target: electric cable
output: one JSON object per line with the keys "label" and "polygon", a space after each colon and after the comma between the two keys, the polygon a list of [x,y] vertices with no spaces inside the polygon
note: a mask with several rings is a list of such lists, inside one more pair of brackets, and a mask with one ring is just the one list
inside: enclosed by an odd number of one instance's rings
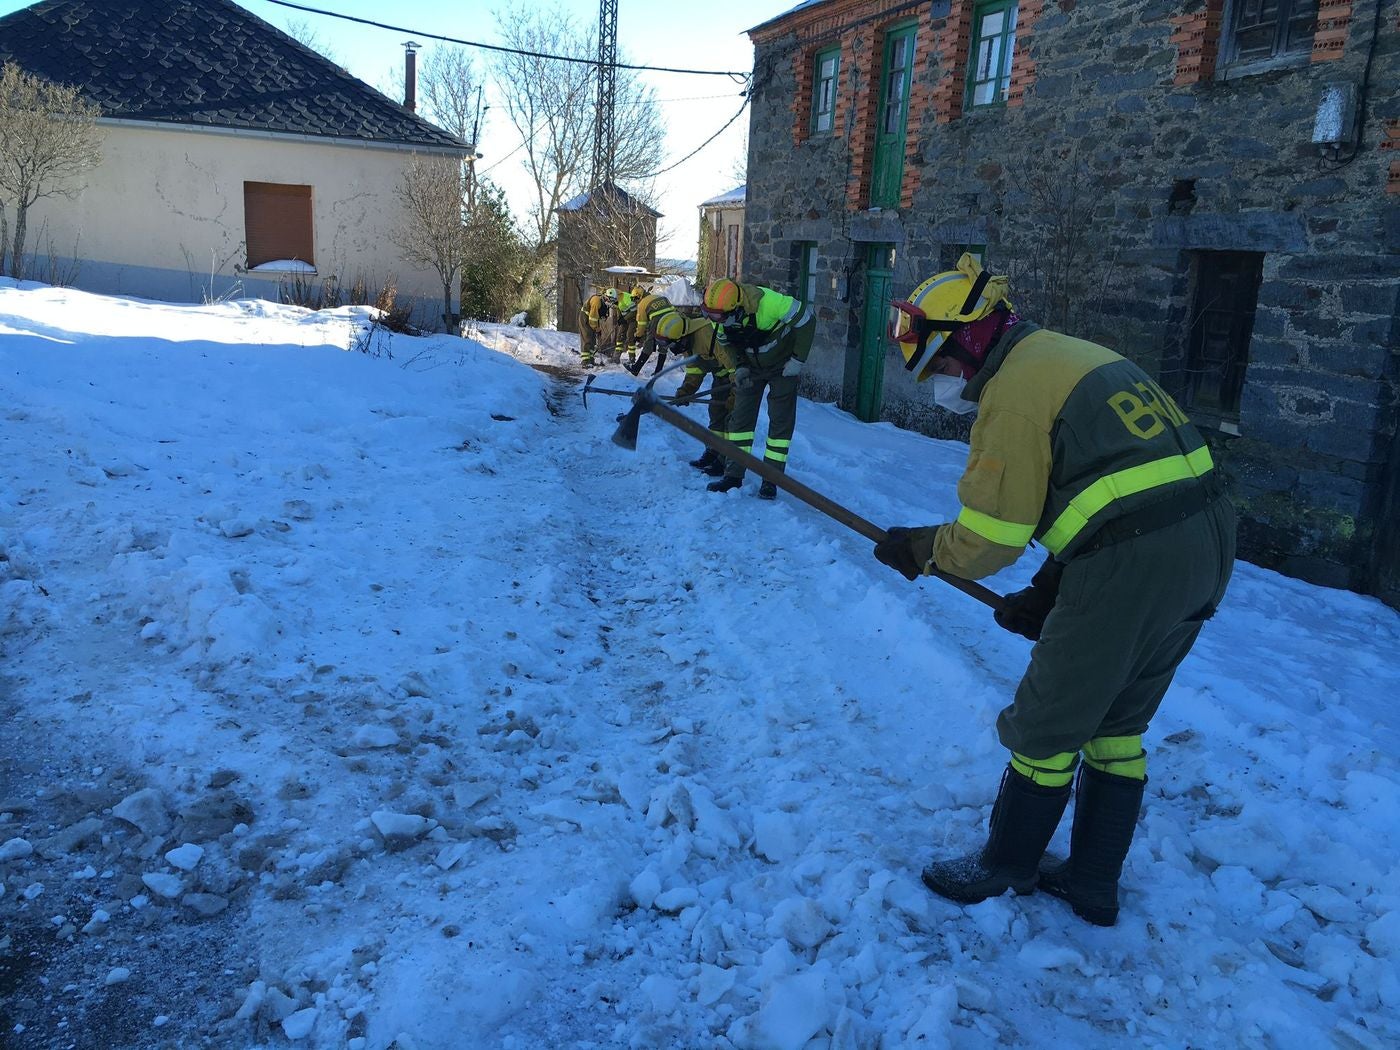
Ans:
{"label": "electric cable", "polygon": [[[467,40],[421,30],[398,26],[296,3],[286,0],[263,0],[268,3],[305,13],[315,14],[400,33],[486,50],[598,67],[599,62],[595,59],[556,55]],[[742,82],[748,78],[747,72],[690,69],[616,63],[610,63],[611,67],[617,69],[673,73],[691,75],[723,76]]]}
{"label": "electric cable", "polygon": [[652,178],[670,171],[684,163],[693,157],[721,135],[742,115],[749,104],[749,96],[745,94],[744,101],[738,111],[716,132],[689,153],[672,164],[657,171],[639,176],[638,178]]}

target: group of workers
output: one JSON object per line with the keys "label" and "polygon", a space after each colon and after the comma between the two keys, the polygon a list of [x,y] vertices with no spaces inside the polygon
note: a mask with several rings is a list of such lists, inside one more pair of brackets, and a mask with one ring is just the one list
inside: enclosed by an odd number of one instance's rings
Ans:
{"label": "group of workers", "polygon": [[[1034,642],[1023,678],[996,725],[1010,755],[992,811],[986,844],[965,856],[928,863],[921,876],[930,891],[967,905],[1004,893],[1046,891],[1091,924],[1110,926],[1119,918],[1119,878],[1135,832],[1146,783],[1144,735],[1178,668],[1224,596],[1235,560],[1235,518],[1204,439],[1173,399],[1140,367],[1106,347],[1041,328],[1015,313],[1005,276],[993,276],[969,253],[953,269],[930,277],[893,305],[888,333],[916,381],[932,380],[932,401],[954,413],[976,414],[956,519],[939,525],[889,528],[873,554],[911,581],[936,573],[976,581],[1011,565],[1034,540],[1048,553],[1028,588],[1003,597],[995,623]],[[653,296],[635,330],[643,347],[691,357],[677,400],[692,399],[710,374],[709,428],[738,448],[751,453],[760,401],[767,390],[769,417],[763,460],[785,470],[793,435],[799,377],[813,345],[813,307],[779,292],[726,277],[710,282],[697,317]],[[744,466],[709,450],[692,465],[718,478],[707,487],[720,493],[742,486]],[[1069,856],[1057,861],[1045,853],[1078,782]],[[759,495],[771,499],[776,487],[765,479]]]}

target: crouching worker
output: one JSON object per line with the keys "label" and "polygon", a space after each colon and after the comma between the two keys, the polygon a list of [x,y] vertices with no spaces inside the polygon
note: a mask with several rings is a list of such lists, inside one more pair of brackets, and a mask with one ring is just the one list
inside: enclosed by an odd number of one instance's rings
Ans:
{"label": "crouching worker", "polygon": [[591,368],[596,362],[599,345],[600,336],[604,323],[608,321],[615,311],[617,302],[617,291],[613,287],[591,295],[580,308],[578,319],[581,362],[584,368]]}
{"label": "crouching worker", "polygon": [[[799,377],[812,347],[816,319],[811,308],[792,297],[764,287],[738,283],[727,277],[714,280],[706,290],[702,314],[718,326],[718,356],[725,367],[733,370],[736,396],[730,423],[729,439],[745,451],[752,451],[754,432],[765,387],[768,392],[768,429],[763,460],[785,471],[795,425]],[[724,477],[706,487],[711,491],[724,492],[741,487],[745,471],[741,464],[730,461]],[[765,479],[759,490],[760,499],[775,499],[777,486]]]}
{"label": "crouching worker", "polygon": [[[675,405],[685,404],[697,396],[706,375],[711,377],[708,393],[709,430],[718,437],[728,439],[729,418],[736,400],[730,373],[719,361],[716,355],[717,337],[715,327],[705,319],[688,317],[671,309],[655,320],[651,333],[662,360],[670,353],[696,358],[695,363],[686,365],[684,379],[677,391]],[[703,455],[690,462],[691,466],[712,477],[720,477],[725,473],[726,463],[725,458],[709,448]]]}
{"label": "crouching worker", "polygon": [[[933,568],[974,581],[1012,564],[1033,538],[1050,554],[1028,588],[1009,596],[996,621],[1035,642],[1024,677],[997,722],[999,738],[1010,752],[983,849],[960,858],[930,862],[921,875],[933,893],[969,904],[1006,892],[1042,890],[1068,902],[1078,916],[1096,925],[1113,926],[1119,913],[1118,880],[1134,834],[1147,778],[1143,736],[1179,666],[1226,592],[1235,553],[1235,516],[1201,436],[1172,398],[1138,366],[1105,347],[1050,331],[1018,317],[1007,297],[1007,279],[985,273],[971,255],[917,286],[908,302],[896,303],[890,331],[917,380],[932,379],[934,401],[955,412],[976,412],[967,466],[957,488],[962,509],[951,524],[892,529],[875,556],[913,581]],[[1069,801],[1077,770],[1078,780],[1070,855],[1063,863],[1042,857]]]}

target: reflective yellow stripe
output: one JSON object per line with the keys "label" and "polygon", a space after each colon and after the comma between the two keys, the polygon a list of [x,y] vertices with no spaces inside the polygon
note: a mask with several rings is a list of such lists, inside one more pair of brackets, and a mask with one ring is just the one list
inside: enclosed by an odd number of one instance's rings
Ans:
{"label": "reflective yellow stripe", "polygon": [[1057,554],[1066,547],[1094,516],[1116,500],[1175,482],[1200,477],[1214,468],[1208,447],[1203,447],[1189,454],[1167,457],[1100,478],[1075,497],[1040,540],[1052,554]]}
{"label": "reflective yellow stripe", "polygon": [[727,436],[729,440],[736,443],[745,442],[752,444],[755,436],[755,432],[730,432]]}
{"label": "reflective yellow stripe", "polygon": [[687,376],[699,376],[704,374],[704,370],[698,367],[688,366],[684,370],[684,374]]}
{"label": "reflective yellow stripe", "polygon": [[1131,779],[1146,780],[1146,756],[1140,735],[1129,736],[1096,738],[1085,744],[1083,749],[1086,763],[1103,772]]}
{"label": "reflective yellow stripe", "polygon": [[791,444],[791,439],[779,439],[771,438],[766,438],[766,443],[769,447],[780,448],[790,448]]}
{"label": "reflective yellow stripe", "polygon": [[1022,548],[1033,538],[1035,526],[1004,521],[966,507],[962,507],[956,521],[970,531],[997,544],[1014,548]]}
{"label": "reflective yellow stripe", "polygon": [[1079,756],[1077,752],[1060,753],[1045,759],[1031,759],[1013,751],[1011,759],[1011,766],[1016,772],[1038,784],[1053,787],[1064,787],[1071,783]]}
{"label": "reflective yellow stripe", "polygon": [[786,462],[789,457],[787,453],[774,452],[770,449],[765,451],[764,459],[779,462]]}

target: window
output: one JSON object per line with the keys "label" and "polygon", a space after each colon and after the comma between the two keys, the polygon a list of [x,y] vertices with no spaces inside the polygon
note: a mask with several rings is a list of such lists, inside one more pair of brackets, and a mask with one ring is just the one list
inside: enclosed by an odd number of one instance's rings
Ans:
{"label": "window", "polygon": [[1003,104],[1009,92],[1018,8],[1016,0],[987,0],[974,6],[971,57],[968,78],[968,108]]}
{"label": "window", "polygon": [[245,182],[245,234],[249,269],[269,263],[293,260],[314,266],[312,226],[312,186]]}
{"label": "window", "polygon": [[815,303],[817,287],[817,246],[815,242],[802,242],[799,246],[799,265],[798,298],[805,303]]}
{"label": "window", "polygon": [[819,51],[815,57],[814,84],[812,104],[812,133],[824,133],[833,131],[839,71],[839,48]]}
{"label": "window", "polygon": [[869,199],[870,207],[896,207],[900,206],[907,142],[907,123],[909,104],[909,90],[912,77],[916,26],[906,25],[886,31],[885,43]]}
{"label": "window", "polygon": [[1311,50],[1318,12],[1318,0],[1234,0],[1230,14],[1227,53],[1231,62],[1255,62],[1295,54],[1305,54]]}
{"label": "window", "polygon": [[908,82],[912,68],[914,35],[911,30],[890,34],[889,49],[886,57],[884,89],[880,122],[880,130],[883,135],[903,134],[907,113]]}
{"label": "window", "polygon": [[1188,407],[1237,421],[1262,272],[1263,253],[1241,252],[1197,251],[1195,291],[1187,360],[1186,402]]}

